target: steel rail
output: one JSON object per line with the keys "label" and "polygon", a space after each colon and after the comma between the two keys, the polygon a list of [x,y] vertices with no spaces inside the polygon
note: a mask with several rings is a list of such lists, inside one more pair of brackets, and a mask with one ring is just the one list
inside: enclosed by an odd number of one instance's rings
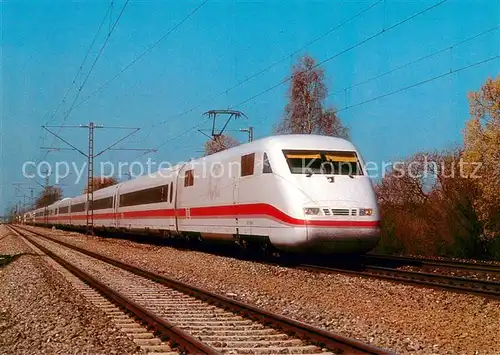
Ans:
{"label": "steel rail", "polygon": [[228,297],[216,294],[169,278],[150,271],[145,270],[85,249],[73,245],[48,236],[38,232],[20,227],[23,229],[34,234],[107,263],[128,271],[197,298],[204,301],[229,310],[251,320],[285,331],[311,343],[322,347],[335,350],[341,353],[356,355],[367,354],[394,354],[393,352],[353,339],[277,314],[267,311],[258,307],[246,304]]}
{"label": "steel rail", "polygon": [[300,264],[298,267],[307,271],[340,273],[373,278],[373,277],[413,285],[418,285],[464,293],[473,294],[496,299],[500,299],[500,282],[472,279],[431,273],[427,273],[394,269],[374,266],[364,266],[362,270],[314,265],[308,264]]}
{"label": "steel rail", "polygon": [[489,264],[482,262],[477,263],[452,260],[446,260],[438,259],[438,260],[426,258],[413,257],[395,256],[376,254],[368,254],[361,256],[361,258],[371,263],[376,262],[390,262],[396,264],[421,267],[425,266],[429,266],[449,268],[463,269],[485,273],[485,272],[500,273],[500,266],[498,265]]}

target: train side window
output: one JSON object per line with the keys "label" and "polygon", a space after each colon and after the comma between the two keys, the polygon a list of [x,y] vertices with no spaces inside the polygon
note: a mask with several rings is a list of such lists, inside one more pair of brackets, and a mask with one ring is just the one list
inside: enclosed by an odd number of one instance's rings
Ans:
{"label": "train side window", "polygon": [[191,170],[186,171],[185,173],[184,186],[186,187],[195,185],[194,184],[194,176],[192,168]]}
{"label": "train side window", "polygon": [[152,188],[131,192],[120,195],[120,207],[132,206],[139,205],[158,203],[166,201],[165,194],[165,186],[158,186]]}
{"label": "train side window", "polygon": [[89,206],[90,205],[92,210],[98,210],[112,208],[113,204],[113,198],[111,197],[106,197],[108,198],[104,198],[95,200],[89,202]]}
{"label": "train side window", "polygon": [[71,211],[72,213],[77,212],[84,212],[85,210],[85,203],[80,203],[71,206]]}
{"label": "train side window", "polygon": [[174,194],[173,187],[173,182],[171,182],[170,185],[170,203],[172,203],[173,197],[173,192]]}
{"label": "train side window", "polygon": [[263,158],[263,173],[272,173],[272,169],[268,158],[267,153],[264,153]]}
{"label": "train side window", "polygon": [[167,184],[162,187],[161,202],[167,202],[168,200],[169,185]]}
{"label": "train side window", "polygon": [[241,177],[246,176],[253,175],[254,173],[254,169],[255,153],[250,153],[252,154],[248,154],[241,157]]}

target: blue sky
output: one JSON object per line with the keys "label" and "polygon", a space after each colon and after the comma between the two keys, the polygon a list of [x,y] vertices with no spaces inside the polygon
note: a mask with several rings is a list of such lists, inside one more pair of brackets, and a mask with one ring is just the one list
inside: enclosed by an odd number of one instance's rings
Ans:
{"label": "blue sky", "polygon": [[[407,1],[383,0],[366,12],[304,49],[304,45],[378,1],[209,1],[160,43],[96,95],[80,103],[164,35],[202,2],[198,1],[131,1],[127,5],[99,60],[82,90],[77,106],[68,116],[65,124],[76,125],[92,121],[107,126],[141,127],[141,132],[120,146],[131,148],[155,148],[164,143],[160,150],[152,157],[157,160],[179,161],[198,156],[206,138],[195,129],[181,135],[195,125],[206,130],[211,125],[200,115],[206,110],[232,107],[278,83],[289,74],[298,57],[307,52],[320,62],[440,1]],[[25,161],[40,159],[45,153],[39,147],[52,145],[54,139],[40,129],[43,123],[60,124],[76,93],[75,86],[69,93],[67,103],[54,114],[73,78],[109,6],[109,1],[41,1],[9,1],[1,3],[2,23],[2,66],[0,212],[17,199],[13,182],[23,183],[18,194],[29,194],[28,187],[39,185],[22,176],[21,167]],[[343,89],[499,25],[500,1],[449,0],[435,8],[334,58],[323,65],[330,92],[339,92],[328,97],[326,104],[341,109],[500,54],[500,34],[498,29],[426,60],[349,90]],[[350,129],[352,139],[366,160],[378,162],[395,160],[421,150],[448,149],[460,144],[462,131],[468,116],[466,92],[478,89],[486,77],[499,75],[500,59],[488,62],[380,99],[342,110],[340,117]],[[283,113],[288,85],[284,84],[238,107],[249,119],[230,123],[230,130],[254,125],[256,138],[270,135],[273,126]],[[76,82],[81,83],[125,0],[117,0]],[[86,149],[87,137],[84,129],[63,129],[61,134],[78,147]],[[97,130],[96,149],[102,148],[122,135],[125,131]],[[45,159],[51,163],[66,160],[82,163],[83,158],[74,152],[62,151],[49,153]],[[115,152],[104,153],[101,160],[127,161],[137,156],[137,152]],[[81,193],[82,183],[75,186],[70,176],[63,187],[65,194],[71,196]],[[231,88],[282,58],[286,58],[271,69],[227,92]],[[235,133],[236,139],[245,140],[245,133]],[[188,114],[178,115],[193,108]]]}

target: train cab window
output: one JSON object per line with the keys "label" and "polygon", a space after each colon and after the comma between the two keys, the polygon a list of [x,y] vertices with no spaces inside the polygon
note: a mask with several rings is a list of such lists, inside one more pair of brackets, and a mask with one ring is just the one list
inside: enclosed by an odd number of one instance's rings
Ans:
{"label": "train cab window", "polygon": [[173,182],[170,182],[170,195],[169,202],[172,203],[173,197],[173,192],[174,194],[173,187]]}
{"label": "train cab window", "polygon": [[254,173],[254,169],[255,153],[250,153],[252,154],[248,154],[241,157],[241,177],[246,176],[253,175]]}
{"label": "train cab window", "polygon": [[272,169],[268,158],[267,153],[264,153],[263,158],[263,172],[264,174],[268,173],[272,173]]}
{"label": "train cab window", "polygon": [[351,151],[283,151],[292,174],[318,174],[341,175],[346,175],[350,176],[355,175],[363,175],[361,165],[355,152]]}
{"label": "train cab window", "polygon": [[194,175],[193,170],[189,170],[185,172],[184,181],[184,186],[186,187],[193,186],[194,184]]}

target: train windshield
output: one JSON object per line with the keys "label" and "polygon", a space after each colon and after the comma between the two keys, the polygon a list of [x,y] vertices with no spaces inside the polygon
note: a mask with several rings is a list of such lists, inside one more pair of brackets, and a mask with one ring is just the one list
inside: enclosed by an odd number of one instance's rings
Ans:
{"label": "train windshield", "polygon": [[286,158],[289,167],[292,174],[308,174],[349,175],[347,176],[360,175],[364,175],[356,153],[352,151],[311,151],[285,150],[283,152]]}

